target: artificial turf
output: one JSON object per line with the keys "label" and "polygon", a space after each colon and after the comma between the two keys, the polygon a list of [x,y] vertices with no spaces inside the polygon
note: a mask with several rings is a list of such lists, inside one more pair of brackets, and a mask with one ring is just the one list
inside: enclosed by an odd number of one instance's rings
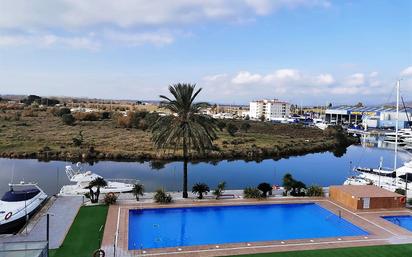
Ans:
{"label": "artificial turf", "polygon": [[50,251],[50,257],[88,257],[92,256],[93,252],[100,247],[100,243],[103,233],[103,227],[105,223],[108,210],[108,206],[92,206],[88,207],[81,207],[61,247],[58,249]]}
{"label": "artificial turf", "polygon": [[296,251],[287,252],[267,253],[258,254],[242,255],[238,255],[235,257],[403,257],[412,256],[412,244],[402,244],[400,245],[386,245],[376,246],[358,247],[346,248],[326,249],[318,250]]}

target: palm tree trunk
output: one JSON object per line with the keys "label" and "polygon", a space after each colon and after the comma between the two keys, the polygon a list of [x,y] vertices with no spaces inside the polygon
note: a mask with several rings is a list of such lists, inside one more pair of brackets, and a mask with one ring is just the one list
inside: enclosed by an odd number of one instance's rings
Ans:
{"label": "palm tree trunk", "polygon": [[183,150],[184,166],[183,183],[183,198],[188,198],[188,153],[187,149],[186,138],[183,138]]}

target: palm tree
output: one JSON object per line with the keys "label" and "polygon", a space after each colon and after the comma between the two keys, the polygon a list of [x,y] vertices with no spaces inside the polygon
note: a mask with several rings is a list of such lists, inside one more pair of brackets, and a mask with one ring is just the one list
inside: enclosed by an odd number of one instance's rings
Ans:
{"label": "palm tree", "polygon": [[196,103],[194,102],[201,89],[195,91],[195,84],[179,84],[169,86],[169,92],[173,95],[173,99],[162,95],[159,97],[163,99],[161,103],[162,107],[170,111],[173,115],[162,116],[151,126],[152,136],[152,140],[157,148],[165,151],[170,150],[182,150],[184,163],[183,172],[183,198],[188,198],[187,187],[187,178],[189,155],[192,150],[199,152],[203,154],[206,150],[212,149],[213,145],[213,140],[217,138],[215,121],[212,117],[200,113],[200,110],[209,104],[201,102]]}
{"label": "palm tree", "polygon": [[203,199],[203,194],[206,194],[211,191],[210,190],[208,185],[204,183],[197,183],[193,186],[192,191],[192,193],[199,194],[198,199]]}
{"label": "palm tree", "polygon": [[261,191],[262,191],[262,197],[266,198],[267,197],[267,193],[271,191],[272,190],[272,186],[268,183],[260,183],[257,188]]}
{"label": "palm tree", "polygon": [[[90,191],[90,195],[91,199],[92,202],[97,203],[99,199],[100,192],[100,188],[103,187],[107,186],[107,183],[103,178],[99,177],[90,182],[88,187]],[[93,188],[96,187],[96,192],[93,192]]]}
{"label": "palm tree", "polygon": [[139,196],[143,196],[144,194],[144,186],[141,184],[134,184],[133,188],[132,189],[132,194],[135,196],[137,201],[139,201]]}
{"label": "palm tree", "polygon": [[213,193],[216,197],[216,199],[220,199],[219,198],[223,193],[225,189],[226,185],[226,182],[224,181],[222,182],[220,182],[217,186],[217,187],[214,191]]}

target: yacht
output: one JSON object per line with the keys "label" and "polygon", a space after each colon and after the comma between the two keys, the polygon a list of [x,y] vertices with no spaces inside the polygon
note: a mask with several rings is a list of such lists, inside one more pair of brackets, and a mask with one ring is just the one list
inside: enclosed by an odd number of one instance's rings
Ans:
{"label": "yacht", "polygon": [[0,201],[0,234],[14,233],[18,231],[39,208],[40,208],[47,198],[46,193],[39,187],[36,184],[20,182],[20,184],[9,184],[9,190],[3,196]]}
{"label": "yacht", "polygon": [[408,195],[412,195],[412,159],[411,161],[404,163],[404,165],[398,168],[394,171],[393,169],[384,168],[380,167],[376,169],[364,168],[359,167],[354,170],[360,173],[356,176],[349,177],[344,183],[346,185],[359,185],[372,184],[386,189],[392,191],[394,191],[399,188],[404,189],[408,188]]}
{"label": "yacht", "polygon": [[103,178],[107,182],[107,186],[99,188],[102,194],[111,193],[124,193],[131,192],[135,183],[137,183],[137,180],[117,179],[107,179],[97,174],[90,171],[83,171],[79,162],[76,166],[77,169],[73,169],[73,167],[69,165],[65,167],[65,171],[67,176],[69,180],[76,184],[67,185],[63,186],[60,191],[59,195],[83,195],[89,192],[88,185],[94,180],[98,178]]}
{"label": "yacht", "polygon": [[[399,143],[399,137],[402,135],[407,134],[409,129],[405,129],[399,130],[396,124],[396,130],[393,132],[386,133],[386,136],[390,138],[394,137],[395,150],[394,155],[394,169],[386,169],[382,168],[382,158],[378,169],[370,168],[365,168],[359,167],[354,170],[360,173],[356,176],[352,176],[347,179],[343,184],[358,185],[373,184],[379,186],[388,190],[393,191],[400,188],[406,190],[406,194],[407,196],[412,194],[412,160],[405,163],[402,167],[397,168],[397,155]],[[397,87],[397,111],[399,114],[399,101],[400,83],[398,80]]]}

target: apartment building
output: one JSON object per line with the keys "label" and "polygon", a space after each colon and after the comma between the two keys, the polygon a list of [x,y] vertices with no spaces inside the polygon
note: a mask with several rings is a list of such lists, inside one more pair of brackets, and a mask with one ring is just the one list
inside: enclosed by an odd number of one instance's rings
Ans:
{"label": "apartment building", "polygon": [[290,114],[290,109],[291,105],[289,103],[277,100],[278,99],[269,100],[263,99],[265,100],[259,100],[251,102],[250,101],[249,117],[252,119],[259,119],[263,116],[264,116],[266,120],[274,120],[280,118],[287,118]]}

